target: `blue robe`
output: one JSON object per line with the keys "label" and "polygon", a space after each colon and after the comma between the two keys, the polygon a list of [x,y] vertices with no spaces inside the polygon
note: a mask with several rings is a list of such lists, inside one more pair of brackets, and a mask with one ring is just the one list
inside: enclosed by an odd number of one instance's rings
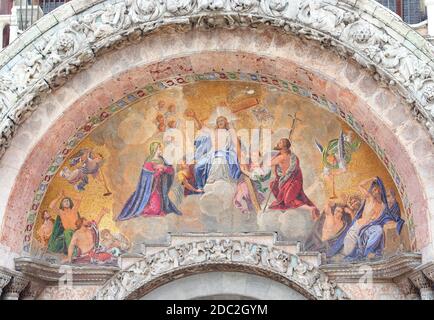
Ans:
{"label": "blue robe", "polygon": [[[127,201],[117,219],[118,221],[122,221],[141,216],[141,215],[149,200],[151,195],[154,179],[154,172],[142,168],[140,178],[136,190]],[[178,215],[183,215],[176,207],[169,198],[168,195],[170,188],[173,182],[173,175],[163,174],[161,178],[162,191],[161,189],[163,208],[164,212],[169,213],[174,213]]]}
{"label": "blue robe", "polygon": [[212,151],[212,145],[211,136],[208,134],[204,135],[200,135],[194,142],[195,150],[195,157],[196,163],[194,169],[195,180],[197,189],[203,189],[207,182],[212,164],[214,158],[221,157],[226,159],[229,168],[229,172],[232,179],[237,180],[240,178],[241,174],[240,165],[239,167],[236,151],[233,145],[227,150]]}
{"label": "blue robe", "polygon": [[[358,233],[358,241],[353,251],[349,255],[345,257],[345,260],[352,261],[364,259],[371,253],[378,257],[381,256],[384,248],[385,241],[383,228],[385,224],[391,221],[396,222],[396,230],[399,235],[405,221],[400,216],[400,209],[398,204],[396,201],[389,207],[385,188],[381,179],[378,176],[375,181],[370,186],[369,193],[373,188],[376,182],[380,188],[381,194],[381,201],[384,203],[385,207],[379,218],[362,227]],[[345,231],[341,235],[327,253],[327,257],[331,257],[337,254],[343,248],[344,240],[349,230],[357,220],[361,218],[364,212],[365,202],[363,202],[351,224],[347,226]]]}

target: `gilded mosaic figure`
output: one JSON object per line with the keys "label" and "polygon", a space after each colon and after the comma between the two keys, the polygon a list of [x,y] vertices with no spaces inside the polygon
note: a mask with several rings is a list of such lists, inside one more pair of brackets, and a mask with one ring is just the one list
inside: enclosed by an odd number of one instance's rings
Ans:
{"label": "gilded mosaic figure", "polygon": [[168,193],[173,182],[174,170],[172,166],[168,165],[163,158],[162,144],[158,142],[154,142],[150,146],[149,154],[143,166],[139,182],[136,190],[126,203],[123,209],[116,220],[122,221],[141,216],[162,216],[171,213],[182,215],[169,198]]}

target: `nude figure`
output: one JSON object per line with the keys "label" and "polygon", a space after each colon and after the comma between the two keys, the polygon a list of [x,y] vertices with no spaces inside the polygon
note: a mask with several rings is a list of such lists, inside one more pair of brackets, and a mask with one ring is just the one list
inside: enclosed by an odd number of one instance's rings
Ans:
{"label": "nude figure", "polygon": [[[97,252],[98,247],[98,243],[96,241],[96,235],[98,231],[98,226],[103,216],[109,212],[108,208],[103,208],[97,217],[94,221],[89,221],[84,218],[78,218],[76,226],[77,230],[75,231],[70,243],[68,250],[68,257],[63,261],[71,263],[75,260],[85,261],[90,260],[88,261],[97,260],[102,261],[110,259],[112,257],[111,254],[103,252]],[[75,259],[73,257],[75,249],[78,249],[78,255]]]}
{"label": "nude figure", "polygon": [[38,231],[38,236],[40,237],[41,241],[44,245],[45,246],[47,246],[53,230],[54,225],[54,221],[50,214],[49,214],[48,210],[44,210],[42,214],[43,221],[44,221]]}

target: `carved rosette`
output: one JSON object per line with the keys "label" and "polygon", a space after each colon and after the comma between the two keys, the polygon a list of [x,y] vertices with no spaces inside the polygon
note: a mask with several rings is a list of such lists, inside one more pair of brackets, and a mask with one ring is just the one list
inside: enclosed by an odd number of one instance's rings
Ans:
{"label": "carved rosette", "polygon": [[119,272],[114,276],[97,292],[95,299],[108,300],[117,300],[141,297],[143,293],[163,284],[174,275],[186,274],[187,270],[197,271],[201,268],[214,266],[218,270],[225,271],[235,267],[239,270],[252,270],[259,274],[277,278],[310,297],[314,299],[341,299],[346,298],[344,293],[323,273],[308,263],[301,261],[299,257],[278,249],[257,244],[234,240],[206,240],[175,246],[145,257],[128,268]]}
{"label": "carved rosette", "polygon": [[[15,54],[7,48],[0,55],[0,61],[7,61],[0,70],[0,156],[4,154],[18,125],[31,115],[44,95],[64,84],[70,76],[93,63],[97,55],[122,46],[127,43],[136,41],[162,26],[173,26],[172,30],[181,31],[193,28],[208,28],[223,27],[227,28],[271,26],[293,34],[311,39],[336,50],[339,54],[352,56],[363,66],[373,71],[376,79],[388,85],[398,86],[398,91],[417,108],[416,118],[423,123],[434,138],[434,101],[433,88],[434,80],[432,64],[432,46],[421,39],[420,47],[410,49],[394,38],[394,32],[388,32],[387,27],[379,19],[372,16],[361,18],[360,13],[364,10],[345,1],[329,0],[301,0],[293,2],[288,0],[133,0],[115,3],[94,0],[94,5],[88,5],[75,15],[56,25],[20,52],[23,58],[16,65],[12,58]],[[402,22],[402,28],[407,28]],[[370,6],[377,5],[373,2]]]}

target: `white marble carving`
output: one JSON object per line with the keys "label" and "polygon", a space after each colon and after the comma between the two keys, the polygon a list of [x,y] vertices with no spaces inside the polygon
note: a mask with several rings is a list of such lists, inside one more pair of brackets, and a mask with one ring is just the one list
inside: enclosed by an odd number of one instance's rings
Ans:
{"label": "white marble carving", "polygon": [[311,265],[301,260],[297,257],[279,249],[273,248],[258,244],[247,243],[237,240],[206,239],[207,240],[183,244],[168,248],[145,257],[128,268],[117,273],[97,292],[95,299],[106,299],[111,300],[126,299],[138,289],[148,286],[154,286],[152,282],[158,282],[158,278],[170,279],[171,275],[189,267],[193,268],[199,266],[222,265],[227,268],[233,265],[247,269],[256,268],[263,274],[278,275],[283,277],[289,282],[294,284],[313,297],[319,299],[336,299],[345,298],[343,292],[337,289],[336,285],[328,280],[327,276]]}

